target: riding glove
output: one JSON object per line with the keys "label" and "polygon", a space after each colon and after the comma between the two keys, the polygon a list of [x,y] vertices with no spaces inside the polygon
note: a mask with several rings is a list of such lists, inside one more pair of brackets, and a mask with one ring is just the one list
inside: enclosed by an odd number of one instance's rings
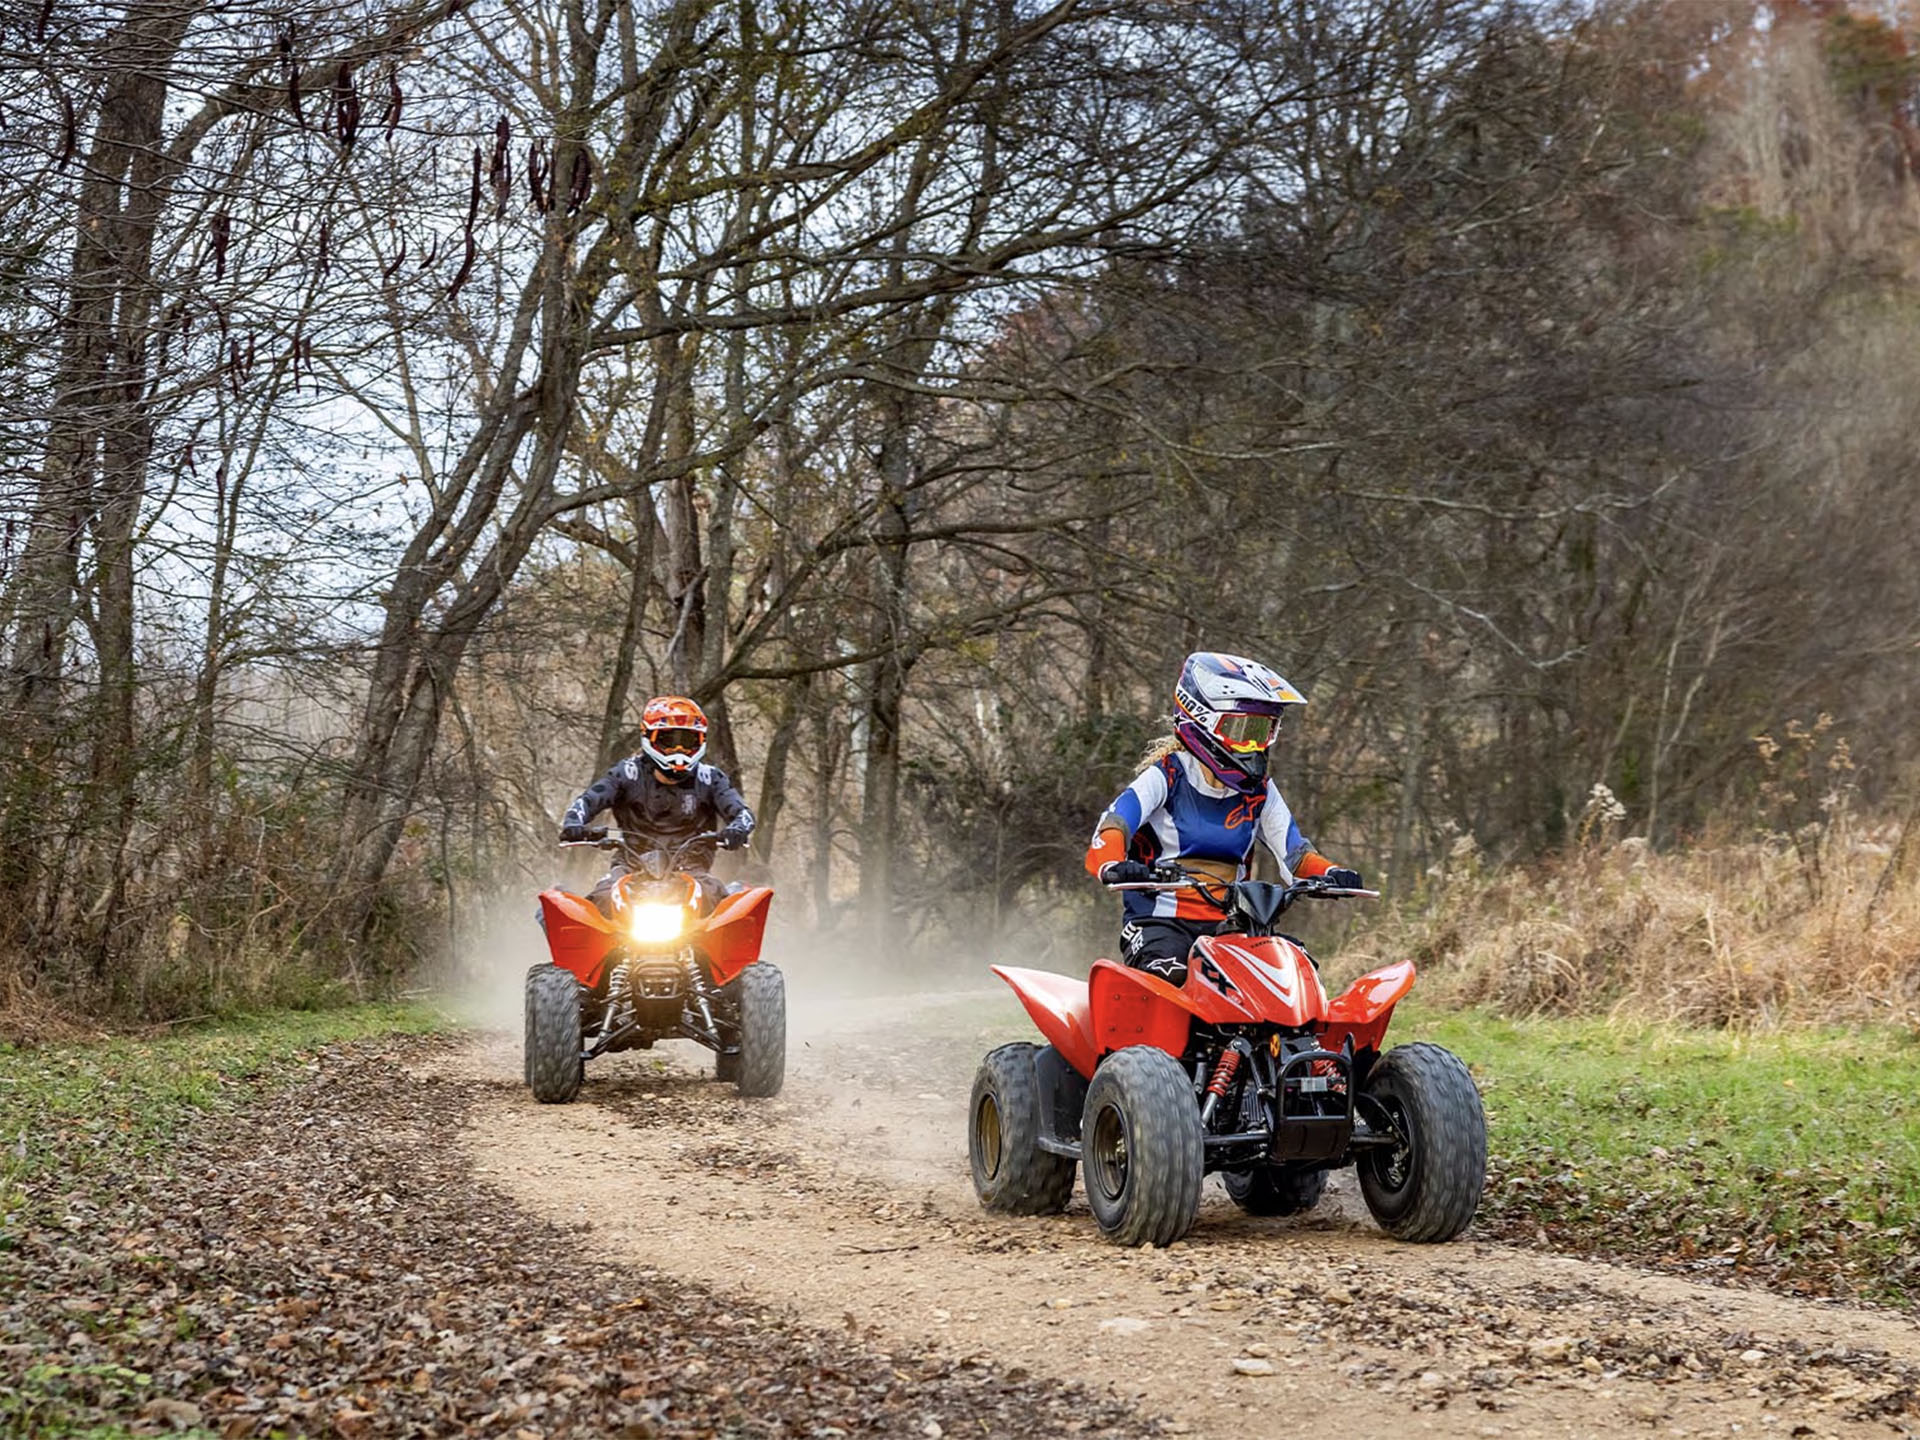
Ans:
{"label": "riding glove", "polygon": [[1363,877],[1357,870],[1341,867],[1332,867],[1325,871],[1320,878],[1333,886],[1352,889],[1365,889]]}
{"label": "riding glove", "polygon": [[1153,881],[1156,877],[1153,866],[1145,862],[1134,860],[1121,860],[1107,863],[1101,867],[1098,877],[1103,884],[1110,885],[1129,883],[1145,883]]}

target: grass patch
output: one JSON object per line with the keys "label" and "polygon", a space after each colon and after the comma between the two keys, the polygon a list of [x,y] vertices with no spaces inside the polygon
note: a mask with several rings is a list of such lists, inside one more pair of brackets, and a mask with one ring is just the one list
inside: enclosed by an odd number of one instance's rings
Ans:
{"label": "grass patch", "polygon": [[1920,1278],[1920,1117],[1905,1099],[1920,1089],[1920,1038],[1889,1029],[1795,1029],[1750,1033],[1588,1019],[1506,1019],[1482,1012],[1441,1013],[1413,1004],[1397,1018],[1394,1040],[1430,1039],[1454,1049],[1473,1068],[1490,1116],[1491,1173],[1479,1227],[1503,1239],[1678,1268],[1760,1277],[1775,1287],[1911,1306]]}

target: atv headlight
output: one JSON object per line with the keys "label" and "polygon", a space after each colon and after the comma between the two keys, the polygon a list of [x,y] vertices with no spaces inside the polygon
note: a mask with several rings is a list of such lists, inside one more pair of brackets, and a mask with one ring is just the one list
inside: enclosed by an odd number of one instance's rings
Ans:
{"label": "atv headlight", "polygon": [[676,940],[681,934],[685,924],[684,908],[677,904],[655,903],[641,903],[631,907],[629,926],[632,939],[640,943],[656,943]]}

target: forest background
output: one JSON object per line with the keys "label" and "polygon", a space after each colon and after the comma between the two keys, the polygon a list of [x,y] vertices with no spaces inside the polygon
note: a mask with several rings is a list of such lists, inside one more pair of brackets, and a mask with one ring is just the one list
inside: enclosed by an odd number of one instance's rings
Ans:
{"label": "forest background", "polygon": [[1567,6],[1471,0],[770,0],[358,0],[337,4],[5,0],[0,47],[0,1009],[164,1017],[378,990],[530,944],[531,894],[558,874],[557,815],[602,765],[628,752],[648,694],[692,694],[760,820],[752,862],[776,879],[784,918],[906,966],[976,965],[1011,948],[1068,967],[1112,922],[1079,866],[1089,824],[1160,729],[1180,656],[1203,646],[1259,656],[1311,697],[1276,754],[1287,797],[1323,850],[1377,877],[1393,902],[1347,944],[1436,963],[1462,995],[1524,1010],[1646,1008],[1698,1021],[1877,1016],[1920,1027],[1920,406],[1920,61],[1905,7],[1806,0],[1610,0]]}

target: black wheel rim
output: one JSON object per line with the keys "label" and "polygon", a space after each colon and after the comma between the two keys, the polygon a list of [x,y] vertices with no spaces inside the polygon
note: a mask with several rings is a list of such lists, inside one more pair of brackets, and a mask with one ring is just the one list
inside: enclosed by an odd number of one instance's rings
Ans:
{"label": "black wheel rim", "polygon": [[1412,1119],[1405,1107],[1391,1096],[1379,1096],[1379,1103],[1391,1121],[1401,1141],[1389,1149],[1375,1152],[1370,1156],[1374,1178],[1384,1192],[1395,1196],[1404,1192],[1413,1180],[1416,1167],[1415,1155],[1418,1139]]}
{"label": "black wheel rim", "polygon": [[1128,1175],[1127,1130],[1124,1116],[1117,1106],[1110,1103],[1101,1107],[1095,1118],[1086,1155],[1086,1169],[1091,1184],[1107,1202],[1117,1202],[1125,1195]]}
{"label": "black wheel rim", "polygon": [[989,1181],[997,1175],[1002,1163],[1003,1145],[1001,1119],[997,1103],[992,1093],[982,1095],[976,1108],[974,1119],[975,1149],[976,1159],[983,1177]]}

